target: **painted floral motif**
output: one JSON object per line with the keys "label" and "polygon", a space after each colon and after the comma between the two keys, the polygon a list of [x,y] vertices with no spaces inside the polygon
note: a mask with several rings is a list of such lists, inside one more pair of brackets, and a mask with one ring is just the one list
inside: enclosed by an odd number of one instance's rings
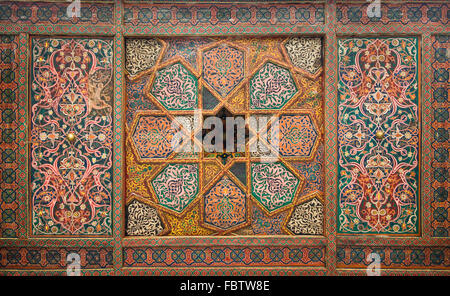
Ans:
{"label": "painted floral motif", "polygon": [[279,66],[269,62],[262,67],[250,81],[250,109],[281,109],[297,92],[297,88],[291,75],[288,69]]}
{"label": "painted floral motif", "polygon": [[205,80],[217,93],[223,97],[227,96],[244,78],[244,53],[236,48],[223,44],[219,46],[204,52],[203,57],[203,76]]}
{"label": "painted floral motif", "polygon": [[157,73],[150,93],[168,110],[192,110],[197,107],[198,95],[197,79],[180,63],[176,63],[160,70]]}
{"label": "painted floral motif", "polygon": [[314,124],[309,115],[284,115],[279,118],[278,122],[274,123],[268,134],[273,135],[275,131],[278,130],[278,137],[274,136],[269,136],[270,143],[282,156],[289,157],[310,157],[313,153],[313,147],[315,147],[318,137],[317,129]]}
{"label": "painted floral motif", "polygon": [[112,60],[113,54],[112,41],[104,39],[64,39],[36,38],[32,41],[31,127],[32,203],[32,234],[40,235],[111,235],[111,206],[112,124]]}
{"label": "painted floral motif", "polygon": [[140,116],[132,136],[132,140],[136,148],[138,154],[142,159],[155,158],[167,158],[173,151],[173,146],[172,144],[174,137],[178,130],[167,117],[159,116]]}
{"label": "painted floral motif", "polygon": [[339,156],[339,231],[345,233],[383,233],[394,234],[418,232],[418,143],[419,139],[418,116],[418,38],[366,38],[364,39],[344,39],[339,41],[339,123],[338,134]]}
{"label": "painted floral motif", "polygon": [[170,164],[162,170],[151,182],[159,203],[166,208],[174,211],[180,213],[194,200],[198,192],[199,178],[198,165],[194,164]]}
{"label": "painted floral motif", "polygon": [[133,200],[127,207],[127,230],[126,228],[127,235],[134,236],[154,236],[160,234],[163,230],[163,226],[161,221],[158,215],[157,210],[143,203],[136,200]]}
{"label": "painted floral motif", "polygon": [[227,177],[223,177],[220,181],[213,186],[205,195],[204,200],[204,214],[203,221],[207,224],[211,225],[223,230],[227,230],[245,222],[247,218],[247,202],[245,193]]}
{"label": "painted floral motif", "polygon": [[315,74],[321,69],[322,61],[321,62],[322,54],[322,43],[321,38],[313,38],[295,37],[289,39],[284,45],[289,56],[289,57],[294,65],[295,66],[311,74]]}
{"label": "painted floral motif", "polygon": [[162,47],[159,42],[155,39],[127,39],[126,44],[126,68],[130,74],[135,75],[141,72],[151,68],[155,65],[157,59],[161,51]]}
{"label": "painted floral motif", "polygon": [[300,181],[281,163],[251,163],[251,189],[253,195],[264,208],[270,212],[277,210],[286,206],[293,202]]}
{"label": "painted floral motif", "polygon": [[307,235],[319,235],[323,233],[323,207],[321,202],[316,198],[297,206],[294,211],[287,224],[287,228],[295,234],[298,235],[302,234]]}

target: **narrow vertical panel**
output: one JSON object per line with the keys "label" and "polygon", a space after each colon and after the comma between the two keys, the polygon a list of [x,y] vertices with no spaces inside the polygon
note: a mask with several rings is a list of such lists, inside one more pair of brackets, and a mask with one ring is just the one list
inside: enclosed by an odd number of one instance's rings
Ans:
{"label": "narrow vertical panel", "polygon": [[124,11],[122,1],[116,1],[114,5],[115,17],[115,23],[119,30],[114,37],[114,62],[115,66],[114,73],[114,108],[113,112],[114,116],[114,137],[113,182],[114,186],[113,193],[113,208],[112,215],[113,219],[112,226],[112,231],[114,240],[113,245],[113,266],[115,275],[121,275],[123,263],[122,252],[122,235],[123,231],[122,227],[124,216],[123,214],[124,202],[122,198],[122,181],[125,175],[124,168],[124,161],[122,158],[123,152],[123,122],[125,114],[122,102],[123,98],[124,73],[123,72],[124,66],[123,62],[124,48],[123,36],[121,28],[123,24],[123,17]]}
{"label": "narrow vertical panel", "polygon": [[20,127],[20,119],[23,115],[20,108],[19,91],[19,63],[18,36],[10,35],[1,35],[0,38],[0,184],[0,237],[5,238],[14,238],[20,236],[20,223],[19,219],[20,205],[20,199],[23,195],[24,181],[19,175],[20,171],[21,156],[19,151],[21,147],[18,135]]}
{"label": "narrow vertical panel", "polygon": [[401,37],[397,38],[347,38],[338,41],[338,93],[339,97],[338,122],[338,159],[339,163],[338,178],[339,205],[338,232],[348,234],[418,234],[420,230],[419,217],[419,160],[420,156],[419,145],[420,134],[419,91],[420,80],[419,75],[419,46],[417,37]]}
{"label": "narrow vertical panel", "polygon": [[450,142],[449,138],[450,124],[449,114],[450,106],[448,98],[449,89],[448,85],[450,81],[449,76],[450,61],[449,56],[450,36],[446,35],[437,35],[432,37],[431,77],[432,99],[432,113],[431,130],[432,134],[431,139],[432,160],[431,165],[432,169],[431,176],[431,220],[432,237],[448,237],[449,233],[450,221],[448,212],[450,207],[449,198],[449,156]]}
{"label": "narrow vertical panel", "polygon": [[[115,66],[114,73],[114,108],[113,112],[114,132],[113,142],[114,148],[113,171],[113,181],[114,187],[113,192],[113,238],[114,236],[113,253],[114,271],[116,275],[121,273],[122,261],[122,248],[121,244],[123,229],[122,230],[123,216],[122,211],[124,204],[122,197],[122,186],[125,174],[123,169],[124,163],[122,142],[123,144],[123,119],[124,113],[122,101],[123,99],[123,53],[124,49],[123,36],[122,34],[117,34],[114,38],[114,53],[115,51],[114,62]],[[117,3],[116,10],[121,11],[121,4]]]}
{"label": "narrow vertical panel", "polygon": [[32,235],[44,236],[49,235],[89,235],[100,236],[111,235],[112,149],[112,114],[113,90],[112,79],[113,49],[111,40],[103,39],[57,38],[33,38],[31,46],[31,85],[30,136],[31,146],[30,150],[31,170],[31,219]]}
{"label": "narrow vertical panel", "polygon": [[24,238],[28,237],[29,233],[27,228],[29,215],[27,214],[28,196],[28,185],[29,181],[28,170],[28,164],[29,160],[28,153],[28,86],[28,57],[29,53],[28,46],[29,37],[27,33],[19,33],[18,46],[19,67],[18,90],[18,99],[19,113],[17,134],[19,146],[19,160],[18,158],[19,169],[18,173],[20,178],[19,201],[19,213],[18,217],[20,226],[19,238]]}
{"label": "narrow vertical panel", "polygon": [[422,237],[429,239],[431,235],[431,221],[432,185],[431,187],[432,179],[431,177],[432,171],[431,167],[432,163],[432,157],[431,143],[433,136],[431,130],[432,114],[433,112],[431,104],[432,98],[431,86],[432,72],[431,66],[432,54],[432,47],[431,49],[432,38],[430,34],[426,33],[422,35],[422,74],[422,100],[421,107],[422,117],[421,124],[421,155],[422,159],[421,168],[421,190],[422,222],[421,224],[423,231]]}
{"label": "narrow vertical panel", "polygon": [[336,23],[336,0],[330,0],[326,6],[327,32],[325,46],[325,65],[324,69],[325,75],[325,84],[324,88],[325,94],[324,98],[325,122],[325,175],[326,182],[325,197],[325,208],[324,212],[325,220],[325,235],[327,236],[328,242],[326,249],[326,259],[327,275],[336,275],[336,238],[337,194],[336,190],[337,154],[337,149],[336,145],[337,131],[336,123],[337,113],[337,98],[336,94],[337,68],[337,40],[336,33],[330,29],[334,28]]}

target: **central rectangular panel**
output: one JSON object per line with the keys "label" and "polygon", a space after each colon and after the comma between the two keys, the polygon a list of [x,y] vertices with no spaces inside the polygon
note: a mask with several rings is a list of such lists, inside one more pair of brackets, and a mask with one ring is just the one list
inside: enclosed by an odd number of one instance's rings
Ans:
{"label": "central rectangular panel", "polygon": [[148,236],[271,235],[323,235],[323,79],[321,38],[309,37],[295,38],[200,38],[126,39],[126,93],[127,107],[125,116],[126,130],[126,235],[131,236]]}

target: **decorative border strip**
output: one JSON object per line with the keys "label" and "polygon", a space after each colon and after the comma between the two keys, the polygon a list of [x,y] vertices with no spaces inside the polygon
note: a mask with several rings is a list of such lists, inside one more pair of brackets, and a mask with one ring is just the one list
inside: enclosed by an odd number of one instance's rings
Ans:
{"label": "decorative border strip", "polygon": [[192,246],[205,245],[212,246],[216,245],[225,246],[280,246],[280,247],[292,245],[310,246],[325,245],[328,240],[324,237],[312,237],[290,236],[272,236],[266,237],[262,236],[258,237],[252,236],[244,236],[242,237],[166,237],[144,238],[140,239],[136,238],[124,238],[122,245],[125,247],[133,247],[146,246],[150,247],[169,246]]}
{"label": "decorative border strip", "polygon": [[188,4],[153,4],[152,6],[135,4],[131,5],[125,4],[124,17],[124,24],[130,26],[152,25],[162,27],[186,26],[187,25],[200,27],[211,26],[239,26],[248,27],[266,25],[282,24],[311,25],[324,24],[324,4],[256,4],[241,3],[237,5],[228,3],[203,4],[199,4],[194,5]]}
{"label": "decorative border strip", "polygon": [[[2,270],[0,273],[3,276],[66,276],[67,274],[66,269],[62,270],[29,270],[23,269],[21,270]],[[80,276],[111,276],[115,275],[113,269],[80,269]]]}
{"label": "decorative border strip", "polygon": [[274,35],[297,34],[308,33],[306,34],[319,33],[323,33],[325,28],[321,27],[309,26],[305,27],[292,25],[286,26],[269,25],[271,26],[253,26],[249,27],[237,26],[228,27],[224,26],[210,26],[206,27],[178,26],[174,27],[170,26],[153,26],[125,27],[124,31],[126,35],[131,36],[144,35],[142,36],[157,35],[171,36],[186,35],[193,36],[195,35],[202,36],[206,35],[211,36],[238,35],[265,35],[269,34]]}
{"label": "decorative border strip", "polygon": [[[1,55],[0,68],[1,77],[0,106],[0,178],[1,182],[0,193],[0,237],[9,238],[19,237],[23,232],[22,225],[25,218],[21,212],[24,203],[23,196],[25,195],[24,188],[27,184],[24,182],[23,169],[21,165],[26,159],[22,157],[23,153],[25,137],[21,134],[21,124],[25,121],[23,117],[25,112],[21,108],[26,99],[20,98],[19,90],[20,88],[21,62],[19,55],[21,51],[19,47],[19,35],[0,35],[0,51]],[[20,134],[23,138],[19,137]]]}
{"label": "decorative border strip", "polygon": [[124,248],[123,253],[124,259],[124,267],[196,267],[253,266],[309,266],[314,267],[325,266],[324,259],[325,247],[297,247],[293,246],[275,247],[237,247],[233,246],[227,247],[200,247],[160,247],[152,248],[148,247],[134,248]]}
{"label": "decorative border strip", "polygon": [[427,268],[446,269],[450,268],[450,247],[402,247],[404,246],[397,247],[393,246],[389,247],[382,246],[378,247],[350,246],[338,246],[337,251],[337,268],[365,268],[371,264],[373,260],[367,261],[368,254],[375,253],[380,256],[380,268],[387,268],[401,269],[411,268]]}
{"label": "decorative border strip", "polygon": [[[156,1],[151,1],[156,4],[163,3],[174,3],[174,4],[191,2],[196,3],[223,3],[223,2],[227,3],[234,2],[231,0],[154,0]],[[268,2],[272,2],[275,0],[239,0],[235,2],[244,3],[251,3]],[[148,0],[124,0],[124,3],[141,3],[148,2]],[[322,3],[326,1],[324,0],[308,0],[304,2],[309,2]],[[282,0],[282,2],[298,2],[298,0]],[[415,1],[420,1],[418,0],[412,0]]]}
{"label": "decorative border strip", "polygon": [[372,236],[357,235],[353,236],[339,236],[337,239],[337,245],[351,245],[366,246],[389,245],[406,246],[410,245],[419,246],[433,246],[439,245],[446,246],[450,245],[450,239],[444,238],[435,238],[413,237],[400,237]]}
{"label": "decorative border strip", "polygon": [[[380,276],[450,276],[450,270],[423,270],[409,269],[405,270],[405,269],[400,270],[396,269],[380,269]],[[367,276],[367,273],[365,269],[339,269],[337,273],[340,276]]]}
{"label": "decorative border strip", "polygon": [[93,248],[80,248],[76,247],[56,248],[14,248],[0,248],[0,268],[11,269],[37,269],[41,268],[50,269],[66,269],[68,264],[67,261],[67,256],[71,253],[77,253],[80,257],[80,265],[81,269],[112,268],[112,248],[103,249]]}
{"label": "decorative border strip", "polygon": [[74,246],[82,248],[97,248],[95,247],[103,248],[112,247],[113,243],[113,239],[109,238],[102,239],[94,238],[80,238],[60,239],[54,238],[44,239],[41,238],[37,239],[4,239],[0,240],[0,248],[3,247],[9,248],[14,247],[49,247],[53,248],[64,247],[74,247]]}
{"label": "decorative border strip", "polygon": [[124,120],[123,120],[125,112],[122,107],[124,79],[123,66],[123,56],[124,40],[122,34],[117,34],[114,39],[114,57],[116,66],[114,75],[115,79],[114,94],[114,110],[113,108],[114,121],[113,160],[113,215],[114,261],[114,266],[115,272],[118,272],[122,266],[122,249],[121,245],[123,230],[124,217],[123,212],[124,205],[123,192],[123,177],[125,173],[123,169],[125,160],[123,152],[123,130]]}
{"label": "decorative border strip", "polygon": [[448,25],[448,4],[444,3],[440,4],[426,3],[411,4],[407,3],[381,3],[381,17],[368,17],[368,8],[371,3],[346,3],[337,5],[336,15],[338,23],[344,25],[352,24],[365,25],[369,24],[373,25],[382,24],[399,24],[412,26],[415,25],[434,25],[438,24],[443,25]]}
{"label": "decorative border strip", "polygon": [[111,26],[101,26],[79,25],[43,25],[39,24],[33,25],[27,25],[8,23],[0,23],[0,32],[11,33],[16,34],[20,33],[37,34],[72,34],[99,35],[114,35],[116,32],[116,28]]}
{"label": "decorative border strip", "polygon": [[0,3],[0,23],[27,24],[34,24],[57,25],[67,24],[72,25],[76,24],[95,25],[114,25],[114,3],[82,3],[80,13],[80,17],[70,18],[67,14],[67,9],[71,2],[62,3],[36,2],[20,2],[9,1]]}
{"label": "decorative border strip", "polygon": [[430,153],[432,157],[431,166],[432,167],[430,177],[431,181],[427,189],[429,188],[429,202],[427,206],[432,206],[428,211],[430,218],[430,235],[434,237],[449,237],[450,225],[450,220],[449,213],[450,207],[449,192],[450,188],[449,175],[450,170],[449,165],[450,141],[449,137],[450,127],[450,105],[448,97],[449,74],[450,58],[449,53],[450,35],[436,35],[431,37],[431,52],[429,74],[425,83],[430,88],[430,102],[431,106],[430,110],[431,116],[429,117],[430,129],[429,135],[430,139]]}
{"label": "decorative border strip", "polygon": [[430,213],[431,193],[431,169],[430,167],[432,159],[431,150],[431,141],[432,137],[431,132],[431,89],[430,83],[431,75],[431,67],[430,63],[431,59],[431,35],[427,33],[422,36],[421,45],[422,43],[422,82],[422,103],[421,107],[422,117],[421,127],[422,131],[422,138],[421,145],[422,149],[421,180],[420,186],[421,192],[422,221],[423,237],[430,238],[430,223],[431,217]]}
{"label": "decorative border strip", "polygon": [[335,31],[333,30],[336,22],[335,14],[336,5],[334,0],[328,3],[327,8],[327,21],[328,25],[325,40],[325,62],[324,71],[325,75],[324,84],[325,97],[324,95],[325,131],[324,139],[325,157],[325,194],[324,215],[325,219],[324,230],[324,234],[328,239],[326,259],[326,265],[328,269],[328,275],[335,275],[336,257],[336,247],[337,219],[336,215],[337,211],[337,177],[336,173],[338,168],[337,157],[337,76],[337,39]]}
{"label": "decorative border strip", "polygon": [[28,41],[28,35],[20,32],[18,41],[19,43],[19,90],[18,96],[19,100],[19,113],[20,117],[19,121],[20,125],[17,131],[17,137],[20,139],[19,144],[19,176],[21,179],[21,188],[19,192],[21,194],[20,199],[21,203],[19,209],[20,226],[21,224],[19,238],[24,238],[28,236],[27,217],[28,177],[28,141],[28,122],[27,118],[28,110],[28,77],[27,73]]}
{"label": "decorative border strip", "polygon": [[198,268],[126,268],[122,269],[123,275],[130,276],[325,276],[327,272],[326,268],[292,267],[248,267],[216,267],[212,268],[204,267]]}

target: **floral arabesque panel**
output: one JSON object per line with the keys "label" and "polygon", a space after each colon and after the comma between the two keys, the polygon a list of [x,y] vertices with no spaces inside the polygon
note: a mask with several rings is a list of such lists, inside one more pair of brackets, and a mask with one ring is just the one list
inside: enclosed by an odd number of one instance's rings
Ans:
{"label": "floral arabesque panel", "polygon": [[[323,235],[323,198],[324,193],[323,166],[323,79],[321,38],[215,38],[203,37],[199,38],[165,38],[141,39],[131,38],[126,40],[126,135],[126,236],[141,236],[274,235]],[[223,141],[230,130],[225,118],[242,118],[245,122],[245,149],[237,149],[237,135],[234,139],[235,150],[224,143],[224,151],[211,150],[201,142],[207,138],[209,130],[202,124],[211,117],[220,118],[224,123]],[[172,145],[180,133],[191,140],[180,143],[181,150]],[[250,124],[252,118],[259,124]],[[268,162],[264,161],[265,156],[272,159]]]}
{"label": "floral arabesque panel", "polygon": [[338,213],[338,232],[345,234],[418,234],[420,229],[419,222],[419,141],[420,137],[419,128],[419,46],[417,37],[405,38],[347,38],[338,40],[338,69],[339,73],[338,90],[339,99],[338,122],[338,179],[339,204]]}
{"label": "floral arabesque panel", "polygon": [[112,188],[111,177],[112,155],[113,49],[112,41],[107,39],[55,38],[33,38],[31,46],[32,51],[31,86],[30,134],[31,140],[31,189],[32,235],[88,235],[103,236],[112,234],[111,225]]}

